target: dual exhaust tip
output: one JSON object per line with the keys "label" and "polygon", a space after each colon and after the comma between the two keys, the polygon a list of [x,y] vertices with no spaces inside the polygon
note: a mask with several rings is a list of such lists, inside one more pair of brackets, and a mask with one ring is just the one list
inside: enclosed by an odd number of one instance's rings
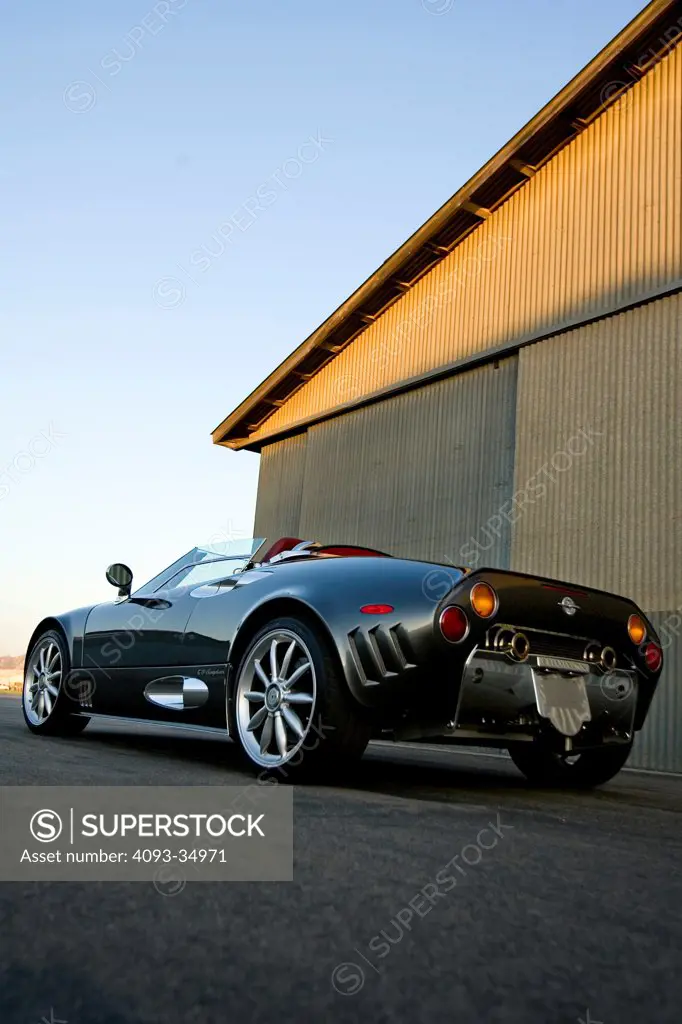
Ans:
{"label": "dual exhaust tip", "polygon": [[530,653],[530,642],[527,636],[522,632],[503,628],[498,631],[494,641],[494,647],[498,650],[509,655],[515,661],[520,663],[526,661]]}
{"label": "dual exhaust tip", "polygon": [[582,657],[594,664],[600,664],[604,671],[608,672],[612,671],[616,668],[617,658],[615,650],[609,646],[601,648],[596,642],[588,645]]}
{"label": "dual exhaust tip", "polygon": [[[528,637],[520,631],[502,627],[496,634],[493,643],[495,649],[506,654],[517,663],[526,662],[531,652],[531,646]],[[617,657],[615,650],[609,646],[601,647],[596,644],[589,644],[583,655],[583,659],[599,665],[608,673],[616,669]]]}

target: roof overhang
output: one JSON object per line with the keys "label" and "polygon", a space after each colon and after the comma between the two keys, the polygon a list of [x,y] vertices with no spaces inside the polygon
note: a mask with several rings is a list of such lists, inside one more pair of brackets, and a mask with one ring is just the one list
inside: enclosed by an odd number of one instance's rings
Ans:
{"label": "roof overhang", "polygon": [[682,39],[682,0],[653,0],[614,40],[416,232],[242,402],[212,433],[213,443],[231,448],[261,450],[263,439],[253,443],[251,436],[269,416],[430,270],[441,261],[556,154],[582,132],[628,89],[637,82]]}

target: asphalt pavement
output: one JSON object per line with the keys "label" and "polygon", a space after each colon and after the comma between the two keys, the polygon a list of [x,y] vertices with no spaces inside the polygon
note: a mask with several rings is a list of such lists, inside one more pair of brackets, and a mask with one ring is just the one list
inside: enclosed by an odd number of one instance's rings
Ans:
{"label": "asphalt pavement", "polygon": [[[294,883],[189,883],[174,895],[164,895],[148,883],[0,883],[0,1021],[5,1024],[246,1024],[331,1021],[422,1022],[680,1024],[682,1003],[682,779],[627,771],[593,794],[569,794],[531,790],[508,760],[428,747],[375,744],[347,785],[296,787]],[[35,737],[24,728],[18,698],[0,697],[0,780],[3,785],[238,785],[253,782],[227,740],[157,728],[94,723],[75,741]]]}

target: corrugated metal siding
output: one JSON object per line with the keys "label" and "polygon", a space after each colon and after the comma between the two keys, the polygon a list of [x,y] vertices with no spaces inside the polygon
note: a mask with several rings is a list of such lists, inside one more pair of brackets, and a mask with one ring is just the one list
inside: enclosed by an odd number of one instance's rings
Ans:
{"label": "corrugated metal siding", "polygon": [[635,767],[678,772],[682,772],[682,609],[666,612],[647,612],[660,637],[664,651],[664,670],[643,730],[637,737],[629,765]]}
{"label": "corrugated metal siding", "polygon": [[[331,542],[364,543],[399,555],[461,563],[463,549],[512,494],[517,361],[515,357],[501,362],[498,369],[487,366],[322,423],[308,431],[306,470],[299,534]],[[507,522],[487,539],[486,563],[506,567],[509,561],[510,526]]]}
{"label": "corrugated metal siding", "polygon": [[321,411],[473,353],[613,308],[682,278],[682,47],[676,49],[550,162],[446,258],[285,403],[251,436],[254,441]]}
{"label": "corrugated metal siding", "polygon": [[519,368],[515,489],[528,495],[513,527],[512,566],[630,595],[644,608],[675,608],[682,601],[682,298],[676,295],[521,350]]}
{"label": "corrugated metal siding", "polygon": [[300,518],[301,500],[304,480],[306,453],[306,435],[302,434],[273,444],[262,449],[254,532],[254,536],[275,539],[282,536],[297,536]]}
{"label": "corrugated metal siding", "polygon": [[[627,594],[651,615],[656,625],[671,614],[654,610],[682,608],[682,307],[682,296],[677,295],[529,347],[520,353],[519,370],[515,488],[517,516],[512,535],[512,567]],[[682,772],[682,643],[674,634],[669,640],[665,672],[649,718],[632,756],[630,764]]]}

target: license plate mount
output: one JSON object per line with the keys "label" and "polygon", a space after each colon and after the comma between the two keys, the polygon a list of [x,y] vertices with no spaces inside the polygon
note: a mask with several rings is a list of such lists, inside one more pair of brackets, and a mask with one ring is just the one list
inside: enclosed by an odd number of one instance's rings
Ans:
{"label": "license plate mount", "polygon": [[550,721],[555,728],[564,736],[576,736],[584,723],[591,721],[591,711],[583,674],[570,675],[546,671],[540,672],[533,670],[533,685],[539,714]]}
{"label": "license plate mount", "polygon": [[584,674],[588,674],[590,670],[589,665],[582,661],[575,659],[542,655],[538,655],[536,659],[537,667],[550,669],[562,673],[566,672]]}

